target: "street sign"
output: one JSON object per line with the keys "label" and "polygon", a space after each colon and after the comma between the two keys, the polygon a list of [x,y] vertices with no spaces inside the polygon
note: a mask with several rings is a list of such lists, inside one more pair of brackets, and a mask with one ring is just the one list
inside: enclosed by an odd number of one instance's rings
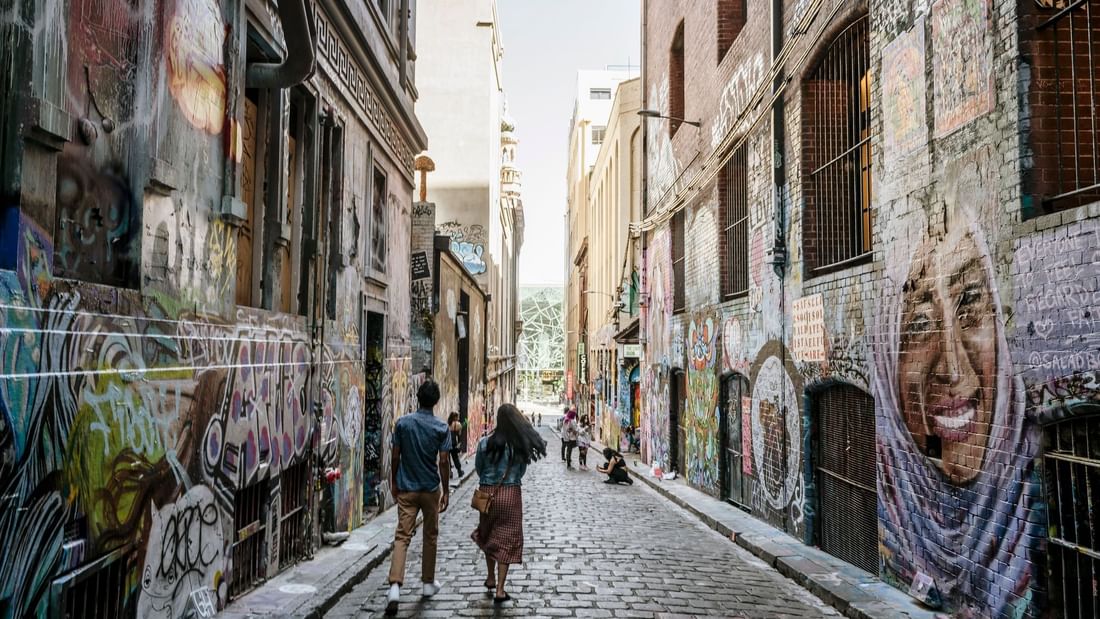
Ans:
{"label": "street sign", "polygon": [[640,344],[624,344],[623,347],[623,354],[622,352],[624,358],[641,358],[642,349]]}

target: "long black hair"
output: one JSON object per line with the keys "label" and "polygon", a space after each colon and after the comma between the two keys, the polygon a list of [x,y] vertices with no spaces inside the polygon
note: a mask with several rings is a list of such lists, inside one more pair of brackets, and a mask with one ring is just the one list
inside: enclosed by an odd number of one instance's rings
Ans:
{"label": "long black hair", "polygon": [[447,421],[448,425],[460,420],[460,415],[456,412],[452,412],[449,416]]}
{"label": "long black hair", "polygon": [[496,426],[494,431],[487,441],[486,448],[486,454],[494,461],[498,460],[505,451],[505,447],[511,447],[513,461],[529,464],[547,455],[546,443],[528,421],[513,404],[503,404],[498,409],[496,415]]}

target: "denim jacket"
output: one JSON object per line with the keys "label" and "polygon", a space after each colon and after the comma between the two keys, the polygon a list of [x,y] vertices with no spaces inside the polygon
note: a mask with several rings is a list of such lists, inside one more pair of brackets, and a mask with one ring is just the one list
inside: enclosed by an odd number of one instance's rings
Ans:
{"label": "denim jacket", "polygon": [[478,444],[475,459],[475,466],[481,485],[521,485],[521,481],[526,471],[527,465],[521,461],[514,461],[508,473],[508,477],[502,480],[512,452],[510,447],[495,461],[486,453],[488,437],[483,437]]}

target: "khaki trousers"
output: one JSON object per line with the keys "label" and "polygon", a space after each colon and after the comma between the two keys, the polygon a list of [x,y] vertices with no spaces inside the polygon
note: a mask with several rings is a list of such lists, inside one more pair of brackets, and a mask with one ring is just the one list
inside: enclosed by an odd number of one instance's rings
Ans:
{"label": "khaki trousers", "polygon": [[414,533],[418,511],[423,514],[422,583],[433,583],[435,578],[439,514],[439,504],[441,496],[441,489],[428,492],[402,492],[397,495],[398,520],[388,582],[392,584],[403,584],[406,568],[407,549]]}

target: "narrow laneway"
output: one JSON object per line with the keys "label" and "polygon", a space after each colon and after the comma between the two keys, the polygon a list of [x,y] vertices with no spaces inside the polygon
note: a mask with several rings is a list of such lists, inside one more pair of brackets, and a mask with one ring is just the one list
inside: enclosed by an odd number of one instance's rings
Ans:
{"label": "narrow laneway", "polygon": [[[515,600],[499,610],[499,616],[662,617],[669,615],[723,617],[814,617],[838,615],[824,603],[638,483],[631,487],[606,485],[595,471],[567,471],[558,456],[557,439],[546,429],[543,436],[550,442],[550,457],[531,467],[524,481],[526,565],[515,569],[508,589]],[[452,500],[452,507],[442,520],[438,578],[444,590],[429,601],[419,598],[419,536],[410,551],[409,584],[403,591],[399,617],[490,616],[498,613],[481,585],[486,573],[482,557],[468,537],[476,524],[476,512],[468,506],[473,484],[467,484]],[[374,570],[367,580],[348,593],[327,616],[332,618],[384,616],[386,565]],[[600,460],[591,452],[588,465],[593,466]]]}

